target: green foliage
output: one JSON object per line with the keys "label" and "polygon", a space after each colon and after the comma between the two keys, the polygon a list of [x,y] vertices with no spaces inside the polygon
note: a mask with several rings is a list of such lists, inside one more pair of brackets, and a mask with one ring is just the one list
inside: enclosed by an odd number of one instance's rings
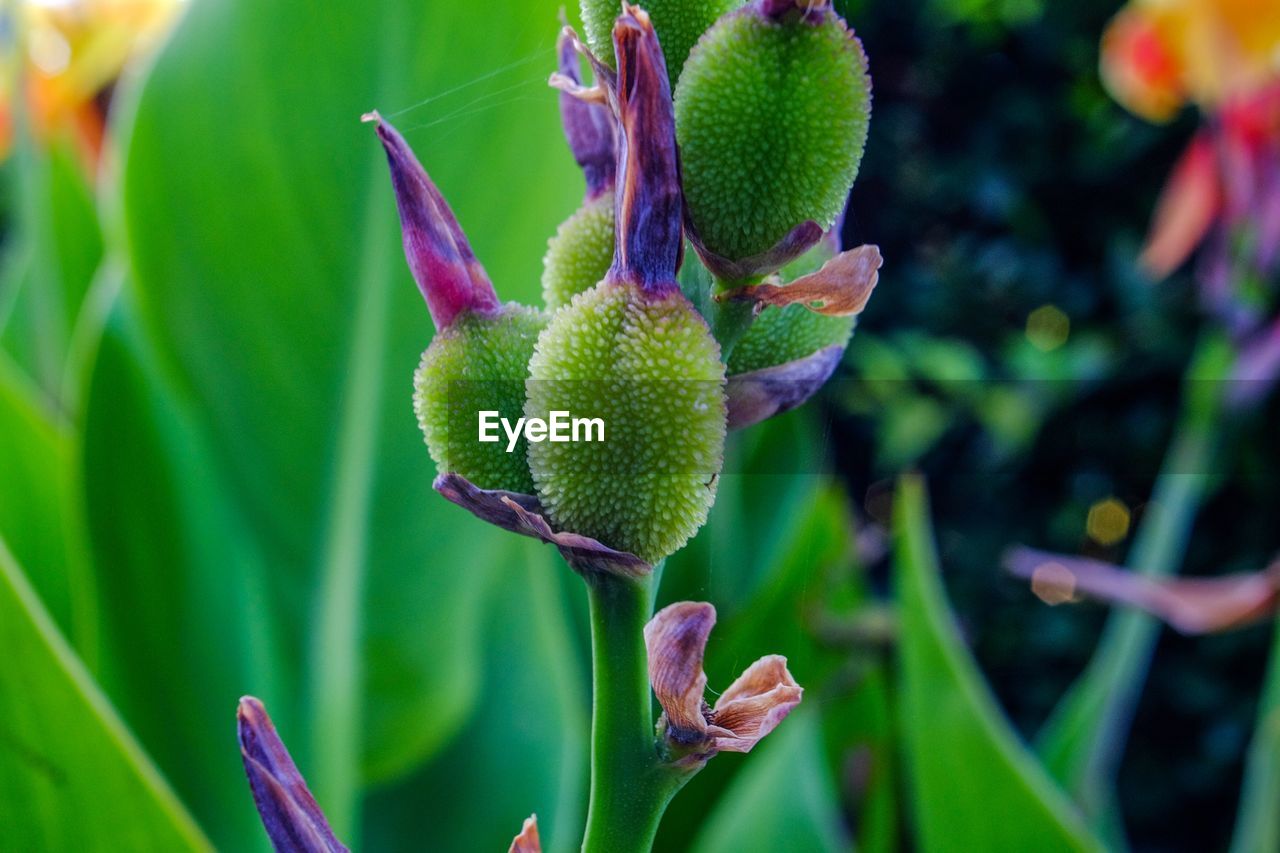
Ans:
{"label": "green foliage", "polygon": [[6,758],[0,765],[0,822],[5,828],[5,845],[14,849],[52,850],[103,849],[208,850],[208,843],[120,721],[51,620],[7,548],[0,539],[0,641],[8,657],[0,687],[0,716],[5,722],[0,747]]}
{"label": "green foliage", "polygon": [[572,417],[601,418],[606,426],[604,442],[531,443],[528,458],[540,499],[558,528],[584,534],[654,563],[679,549],[704,523],[716,493],[716,478],[722,465],[725,431],[724,370],[717,345],[703,320],[678,291],[655,297],[630,284],[604,282],[556,313],[540,337],[530,367],[526,415],[545,419],[552,410],[568,411]]}
{"label": "green foliage", "polygon": [[748,766],[732,781],[690,848],[697,853],[719,853],[755,849],[794,853],[817,851],[829,853],[851,849],[843,833],[835,782],[823,754],[821,730],[816,713],[804,708],[790,715],[777,734],[764,741],[748,760]]}
{"label": "green foliage", "polygon": [[614,251],[614,193],[606,193],[596,199],[587,202],[558,228],[555,235],[549,240],[542,278],[542,291],[544,303],[548,309],[555,310],[568,304],[574,296],[589,289],[601,281],[612,263]]}
{"label": "green foliage", "polygon": [[509,303],[497,316],[490,317],[469,313],[461,315],[444,330],[438,333],[424,352],[414,378],[414,410],[439,473],[457,472],[481,488],[533,493],[533,483],[526,460],[527,442],[522,438],[511,451],[506,436],[497,428],[498,442],[481,444],[475,440],[480,411],[494,411],[514,424],[521,415],[525,398],[525,380],[537,338],[548,318],[538,310]]}
{"label": "green foliage", "polygon": [[838,16],[829,13],[818,26],[798,20],[792,15],[774,23],[751,11],[723,17],[693,51],[675,93],[677,133],[682,155],[685,196],[692,224],[707,247],[729,258],[742,258],[766,251],[794,227],[810,219],[828,228],[843,208],[861,159],[870,116],[870,83],[861,46]]}
{"label": "green foliage", "polygon": [[1080,815],[1021,744],[996,705],[963,642],[943,595],[922,480],[912,476],[900,480],[894,510],[895,566],[898,604],[901,610],[901,716],[917,843],[926,851],[958,849],[1083,851],[1103,849],[1086,829]]}

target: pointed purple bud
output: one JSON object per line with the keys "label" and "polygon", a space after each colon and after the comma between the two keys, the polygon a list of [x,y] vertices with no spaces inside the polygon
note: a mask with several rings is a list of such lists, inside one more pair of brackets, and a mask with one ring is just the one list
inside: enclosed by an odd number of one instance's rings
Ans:
{"label": "pointed purple bud", "polygon": [[[616,175],[615,121],[607,103],[588,101],[570,91],[561,90],[559,97],[560,112],[564,131],[575,160],[583,171],[587,186],[586,200],[590,201],[613,189]],[[557,41],[559,76],[580,90],[582,84],[576,40],[571,30],[564,28]]]}
{"label": "pointed purple bud", "polygon": [[240,700],[238,712],[238,734],[243,762],[254,800],[271,843],[276,851],[304,851],[308,853],[347,853],[348,848],[338,841],[275,729],[262,703],[254,697],[246,696]]}
{"label": "pointed purple bud", "polygon": [[613,280],[632,282],[651,292],[665,292],[678,288],[675,277],[683,252],[682,199],[671,92],[662,50],[647,13],[639,7],[624,3],[622,13],[615,24],[613,35],[618,70],[612,94],[620,128],[617,156],[618,189],[616,199],[617,242],[614,262],[609,274]]}
{"label": "pointed purple bud", "polygon": [[373,122],[386,152],[402,227],[403,245],[410,270],[425,299],[437,330],[445,329],[460,314],[466,311],[493,313],[501,308],[492,284],[483,267],[475,257],[464,233],[446,202],[401,135],[375,111],[363,116],[363,120]]}
{"label": "pointed purple bud", "polygon": [[826,13],[832,10],[832,0],[758,0],[757,8],[760,14],[769,19],[778,20],[793,12],[798,11],[803,21],[811,23],[819,23],[823,20]]}

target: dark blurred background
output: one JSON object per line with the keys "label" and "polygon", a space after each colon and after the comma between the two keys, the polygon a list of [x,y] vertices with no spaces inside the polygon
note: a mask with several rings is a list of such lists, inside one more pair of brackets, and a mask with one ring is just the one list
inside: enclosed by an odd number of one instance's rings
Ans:
{"label": "dark blurred background", "polygon": [[[1098,605],[1049,608],[999,568],[1002,552],[1014,542],[1123,563],[1180,411],[1181,380],[1202,325],[1191,269],[1157,284],[1143,276],[1135,262],[1158,191],[1198,120],[1190,109],[1171,125],[1157,127],[1130,116],[1103,91],[1097,70],[1099,34],[1118,7],[1112,0],[1049,3],[1036,0],[864,0],[842,4],[872,56],[875,104],[870,139],[845,226],[845,244],[878,243],[886,259],[880,285],[850,349],[840,381],[824,391],[837,467],[866,517],[884,522],[894,471],[914,465],[928,475],[948,590],[983,670],[1022,734],[1030,739],[1089,659],[1107,612]],[[1186,638],[1164,629],[1121,770],[1120,791],[1131,842],[1140,850],[1215,849],[1230,832],[1270,638],[1265,626],[1214,637]],[[1262,568],[1280,548],[1274,510],[1280,506],[1274,424],[1279,411],[1274,400],[1231,426],[1215,469],[1222,479],[1196,523],[1183,572],[1207,575]],[[1099,541],[1088,532],[1089,509],[1104,501],[1119,501],[1119,528]]]}

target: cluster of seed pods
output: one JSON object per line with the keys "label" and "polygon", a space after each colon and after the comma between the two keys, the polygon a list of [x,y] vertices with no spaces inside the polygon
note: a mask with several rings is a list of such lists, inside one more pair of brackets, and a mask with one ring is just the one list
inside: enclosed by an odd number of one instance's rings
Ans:
{"label": "cluster of seed pods", "polygon": [[[544,262],[542,309],[501,302],[451,211],[400,135],[374,114],[392,173],[409,265],[438,327],[415,376],[415,410],[439,474],[437,490],[493,523],[555,543],[575,567],[636,571],[677,551],[703,525],[715,496],[726,434],[802,403],[831,376],[876,281],[881,257],[873,246],[841,252],[839,233],[844,203],[861,161],[870,110],[870,84],[861,45],[827,0],[752,0],[748,3],[653,0],[651,9],[582,0],[590,49],[567,27],[560,40],[556,85],[567,139],[587,182],[584,201],[551,238]],[[553,411],[588,412],[609,425],[606,442],[486,444],[475,441],[477,415],[487,409],[507,418],[545,418]],[[581,56],[596,78],[590,87],[582,83]]]}

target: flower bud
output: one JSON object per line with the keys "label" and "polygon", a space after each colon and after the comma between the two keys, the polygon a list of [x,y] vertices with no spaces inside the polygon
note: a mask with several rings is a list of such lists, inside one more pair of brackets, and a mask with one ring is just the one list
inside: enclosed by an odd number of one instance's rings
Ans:
{"label": "flower bud", "polygon": [[556,313],[538,340],[530,368],[526,414],[544,418],[554,409],[603,419],[608,432],[604,443],[531,443],[529,461],[539,500],[556,528],[584,535],[653,563],[676,551],[701,526],[713,501],[725,434],[724,370],[718,346],[701,316],[681,293],[675,277],[682,249],[681,200],[669,88],[661,51],[647,14],[626,4],[613,32],[619,68],[616,79],[603,79],[622,130],[618,148],[617,235],[613,265],[601,282]]}
{"label": "flower bud", "polygon": [[282,741],[279,737],[262,703],[254,697],[246,696],[240,700],[237,716],[237,727],[242,759],[254,800],[270,841],[276,850],[303,850],[318,853],[347,853],[348,849],[336,838]]}
{"label": "flower bud", "polygon": [[[693,46],[721,15],[734,8],[741,0],[649,0],[643,5],[651,19],[663,50],[668,78],[673,87],[676,83]],[[594,53],[609,62],[614,57],[610,34],[620,5],[609,0],[582,0],[581,9],[588,44]]]}
{"label": "flower bud", "polygon": [[[560,106],[563,127],[576,161],[582,169],[586,180],[586,192],[582,206],[562,224],[549,242],[542,279],[543,298],[547,308],[554,310],[568,304],[572,297],[591,288],[602,279],[611,264],[614,251],[614,196],[616,165],[615,122],[607,104],[587,101],[570,91],[561,91]],[[565,29],[558,40],[559,66],[552,85],[570,89],[580,88],[579,59],[571,32]]]}
{"label": "flower bud", "polygon": [[401,136],[374,112],[365,118],[374,122],[387,156],[401,220],[406,259],[439,331],[424,352],[414,379],[414,408],[428,447],[440,473],[456,472],[484,488],[529,492],[533,486],[525,458],[524,439],[512,453],[501,442],[481,443],[474,440],[479,411],[495,411],[513,421],[520,417],[524,402],[524,382],[535,341],[547,320],[541,312],[514,304],[500,305],[494,288],[446,202]]}
{"label": "flower bud", "polygon": [[658,612],[644,630],[651,686],[664,713],[657,726],[662,747],[668,761],[685,766],[698,766],[719,751],[748,752],[778,725],[801,700],[803,691],[788,671],[784,656],[766,655],[749,666],[719,697],[712,708],[704,700],[707,679],[702,667],[707,640],[717,616],[713,605],[701,602],[677,602]]}
{"label": "flower bud", "polygon": [[[721,17],[692,50],[676,92],[676,116],[691,239],[708,267],[724,279],[771,273],[810,247],[840,214],[858,169],[866,139],[870,110],[870,82],[861,45],[827,0],[754,0],[748,6]],[[752,259],[744,270],[733,263]]]}

